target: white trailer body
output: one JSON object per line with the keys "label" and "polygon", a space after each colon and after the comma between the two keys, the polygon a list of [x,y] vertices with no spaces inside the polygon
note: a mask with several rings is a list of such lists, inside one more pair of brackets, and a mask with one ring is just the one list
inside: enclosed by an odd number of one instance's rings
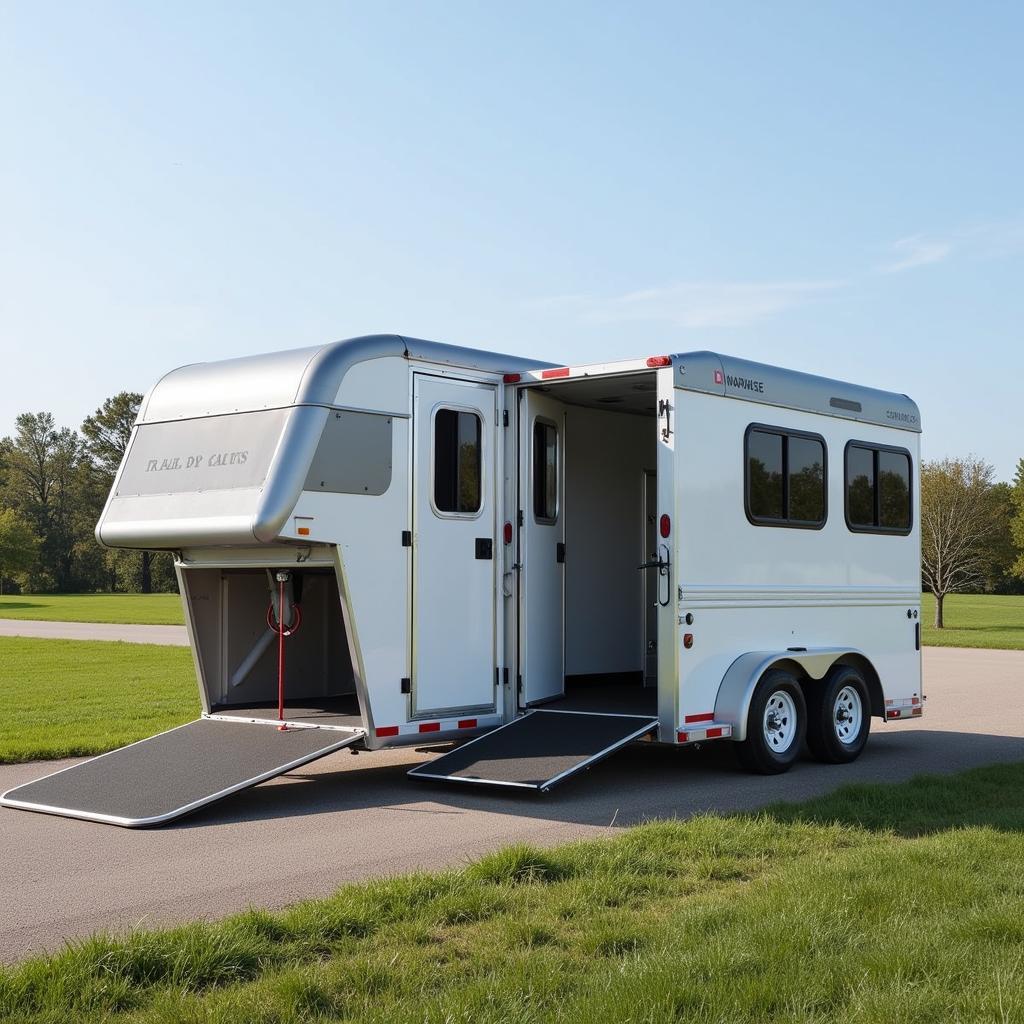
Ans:
{"label": "white trailer body", "polygon": [[[192,724],[6,793],[3,804],[127,825],[157,824],[334,749],[474,739],[409,773],[420,777],[544,790],[638,737],[670,745],[733,739],[751,768],[784,771],[806,741],[824,760],[850,760],[861,751],[871,716],[884,722],[921,714],[920,543],[917,507],[920,417],[910,398],[703,352],[567,368],[395,336],[372,336],[315,348],[184,367],[166,376],[149,392],[96,533],[104,545],[174,550],[204,717]],[[278,622],[293,623],[297,604],[302,624],[285,642],[284,731],[278,730]],[[218,764],[202,782],[204,757]],[[116,779],[133,775],[131,794]]]}

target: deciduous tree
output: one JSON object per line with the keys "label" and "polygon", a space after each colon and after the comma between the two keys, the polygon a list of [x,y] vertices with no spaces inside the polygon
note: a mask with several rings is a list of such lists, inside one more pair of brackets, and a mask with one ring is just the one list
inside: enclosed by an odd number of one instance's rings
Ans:
{"label": "deciduous tree", "polygon": [[935,628],[943,628],[944,599],[947,595],[977,587],[984,581],[986,568],[985,543],[995,530],[992,496],[993,467],[974,455],[963,458],[949,458],[923,464],[921,468],[921,488],[922,575],[925,586],[936,596]]}

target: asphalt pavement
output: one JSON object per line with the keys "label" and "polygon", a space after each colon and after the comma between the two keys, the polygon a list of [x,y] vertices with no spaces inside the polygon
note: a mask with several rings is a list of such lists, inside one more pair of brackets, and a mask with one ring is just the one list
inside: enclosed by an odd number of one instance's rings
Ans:
{"label": "asphalt pavement", "polygon": [[[344,751],[230,798],[164,828],[138,831],[0,808],[0,961],[12,961],[100,930],[114,932],[229,914],[253,906],[277,908],[302,899],[325,895],[346,881],[460,864],[514,841],[546,845],[602,835],[647,819],[752,809],[771,801],[804,799],[853,781],[899,781],[923,772],[947,773],[994,762],[1024,760],[1024,652],[925,650],[925,717],[889,726],[874,720],[872,736],[862,757],[850,766],[829,766],[803,761],[783,777],[745,775],[737,768],[729,742],[713,743],[700,750],[633,746],[545,796],[446,787],[406,779],[406,768],[434,755],[409,749],[354,756]],[[69,761],[0,766],[0,792],[75,762]]]}
{"label": "asphalt pavement", "polygon": [[52,639],[119,641],[133,643],[181,646],[188,646],[188,641],[185,627],[173,625],[149,625],[9,619],[0,618],[0,637],[19,636]]}

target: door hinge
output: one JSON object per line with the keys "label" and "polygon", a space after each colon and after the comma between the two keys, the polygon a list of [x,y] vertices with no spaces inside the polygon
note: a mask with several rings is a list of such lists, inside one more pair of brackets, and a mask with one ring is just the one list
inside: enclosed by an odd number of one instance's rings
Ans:
{"label": "door hinge", "polygon": [[507,428],[509,425],[509,414],[508,410],[503,410],[503,426]]}
{"label": "door hinge", "polygon": [[556,542],[556,563],[561,564],[565,564],[566,552],[566,546],[564,542]]}
{"label": "door hinge", "polygon": [[403,547],[412,547],[412,534],[411,530],[403,530],[401,536],[401,542]]}
{"label": "door hinge", "polygon": [[521,528],[524,524],[524,515],[521,509],[517,513],[517,526]]}
{"label": "door hinge", "polygon": [[411,694],[411,679],[407,677],[401,679],[401,694]]}
{"label": "door hinge", "polygon": [[522,694],[523,690],[523,681],[522,674],[517,674],[517,694]]}

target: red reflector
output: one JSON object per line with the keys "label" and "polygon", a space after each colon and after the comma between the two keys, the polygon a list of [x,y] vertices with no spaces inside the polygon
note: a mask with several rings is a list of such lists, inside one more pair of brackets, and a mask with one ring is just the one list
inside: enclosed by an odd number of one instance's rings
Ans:
{"label": "red reflector", "polygon": [[723,729],[719,727],[718,728],[714,728],[706,730],[706,738],[720,738],[723,734]]}
{"label": "red reflector", "polygon": [[887,711],[887,717],[891,719],[895,719],[900,717],[901,713],[900,709],[891,709]]}
{"label": "red reflector", "polygon": [[569,376],[570,370],[567,366],[562,368],[548,369],[542,371],[542,378],[547,379],[565,377]]}
{"label": "red reflector", "polygon": [[660,536],[663,538],[668,538],[671,532],[671,520],[669,514],[664,514],[660,516],[659,525]]}
{"label": "red reflector", "polygon": [[679,742],[684,743],[688,742],[688,733],[681,730],[678,734],[678,738]]}
{"label": "red reflector", "polygon": [[918,717],[922,715],[922,711],[923,709],[919,706],[915,706],[917,707],[912,708],[912,717]]}
{"label": "red reflector", "polygon": [[418,728],[420,733],[440,731],[440,722],[431,722],[429,723],[421,723]]}
{"label": "red reflector", "polygon": [[377,737],[387,737],[399,735],[399,726],[390,726],[388,727],[380,727],[376,728],[375,733]]}
{"label": "red reflector", "polygon": [[513,534],[513,528],[511,522],[505,521],[503,529],[503,536],[504,544],[507,545],[512,542]]}
{"label": "red reflector", "polygon": [[503,375],[503,381],[505,384],[518,383],[521,379],[521,374],[517,373],[507,373]]}
{"label": "red reflector", "polygon": [[469,719],[458,720],[458,729],[469,729],[476,728],[478,723],[477,718],[473,718]]}
{"label": "red reflector", "polygon": [[714,720],[714,713],[701,713],[703,714],[686,715],[684,719],[685,724],[689,724],[712,721]]}
{"label": "red reflector", "polygon": [[648,357],[645,364],[650,368],[663,367],[671,365],[671,357],[666,355]]}
{"label": "red reflector", "polygon": [[691,649],[693,645],[694,640],[694,636],[690,633],[685,633],[683,639],[683,644],[685,649]]}

